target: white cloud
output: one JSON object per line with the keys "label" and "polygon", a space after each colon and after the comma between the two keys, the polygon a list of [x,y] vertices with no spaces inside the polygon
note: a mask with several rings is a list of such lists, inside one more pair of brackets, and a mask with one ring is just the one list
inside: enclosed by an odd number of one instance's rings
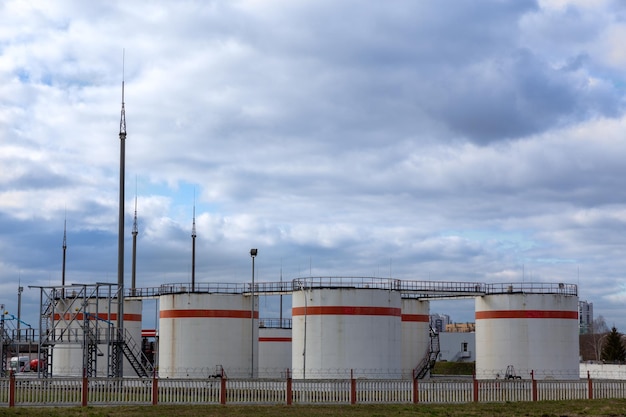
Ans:
{"label": "white cloud", "polygon": [[526,279],[581,283],[581,297],[598,303],[595,311],[624,328],[619,300],[611,296],[622,284],[625,211],[624,179],[624,62],[619,46],[624,27],[623,10],[613,2],[497,1],[465,6],[453,2],[375,4],[323,2],[246,1],[140,5],[115,2],[93,6],[74,1],[34,4],[8,0],[0,5],[0,208],[2,283],[13,282],[21,272],[26,282],[59,283],[62,228],[67,217],[69,249],[68,273],[75,280],[111,279],[116,270],[119,133],[123,49],[128,139],[126,143],[126,223],[129,243],[137,177],[141,286],[189,280],[192,214],[195,194],[199,276],[204,280],[244,281],[249,275],[249,248],[259,247],[258,264],[265,280],[277,279],[282,266],[287,280],[305,272],[329,275],[391,275],[409,279],[503,281]]}

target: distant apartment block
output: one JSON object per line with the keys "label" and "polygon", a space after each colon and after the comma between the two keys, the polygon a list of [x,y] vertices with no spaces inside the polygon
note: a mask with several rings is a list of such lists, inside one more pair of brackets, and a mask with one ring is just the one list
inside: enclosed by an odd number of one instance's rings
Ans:
{"label": "distant apartment block", "polygon": [[445,314],[434,313],[430,315],[430,326],[438,332],[442,332],[446,331],[446,326],[451,323],[450,316]]}
{"label": "distant apartment block", "polygon": [[587,334],[593,332],[593,304],[586,301],[579,300],[578,304],[579,314],[579,330],[580,334]]}

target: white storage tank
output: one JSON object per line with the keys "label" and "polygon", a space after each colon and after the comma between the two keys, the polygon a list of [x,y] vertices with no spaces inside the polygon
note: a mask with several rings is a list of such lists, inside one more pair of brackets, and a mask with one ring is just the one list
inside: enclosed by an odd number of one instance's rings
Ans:
{"label": "white storage tank", "polygon": [[535,379],[579,379],[578,297],[576,285],[567,284],[525,283],[523,284],[494,284],[487,287],[487,295],[477,297],[475,303],[476,333],[476,376],[480,379],[506,378],[509,374],[530,380],[532,371]]}
{"label": "white storage tank", "polygon": [[[111,349],[107,343],[113,336],[109,331],[117,328],[117,299],[105,297],[93,297],[85,299],[79,298],[61,298],[56,301],[53,322],[55,343],[52,349],[52,376],[83,376],[83,328],[86,317],[89,321],[89,326],[92,332],[98,334],[98,339],[95,372],[92,376],[104,377],[109,376],[110,362],[109,353]],[[142,300],[124,300],[124,326],[126,335],[136,346],[141,346]],[[124,358],[123,371],[124,376],[135,377],[136,373],[126,358]]]}
{"label": "white storage tank", "polygon": [[259,350],[258,373],[259,377],[264,378],[286,378],[292,367],[292,329],[284,327],[265,327],[269,324],[262,321],[259,330]]}
{"label": "white storage tank", "polygon": [[401,329],[402,335],[402,341],[401,345],[402,353],[402,374],[405,379],[412,378],[419,365],[428,354],[430,349],[430,302],[412,298],[403,298],[402,303]]}
{"label": "white storage tank", "polygon": [[292,346],[293,377],[297,379],[307,379],[324,378],[337,379],[350,378],[351,374],[356,378],[401,378],[401,301],[400,292],[390,289],[381,289],[388,284],[334,281],[329,283],[312,281],[295,283],[292,298],[293,339]]}
{"label": "white storage tank", "polygon": [[214,376],[223,370],[229,378],[247,378],[257,376],[258,356],[258,300],[255,295],[254,319],[251,319],[252,298],[249,294],[209,293],[178,293],[160,295],[159,342],[159,377],[164,378],[205,378]]}

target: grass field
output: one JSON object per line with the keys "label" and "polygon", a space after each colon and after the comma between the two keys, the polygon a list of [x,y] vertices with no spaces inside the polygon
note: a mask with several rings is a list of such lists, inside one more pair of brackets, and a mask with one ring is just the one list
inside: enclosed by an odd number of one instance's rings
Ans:
{"label": "grass field", "polygon": [[475,362],[436,362],[434,367],[430,374],[434,375],[473,375],[475,371]]}
{"label": "grass field", "polygon": [[626,399],[616,399],[612,400],[581,400],[573,401],[518,403],[476,403],[451,405],[447,404],[435,405],[372,405],[318,406],[237,406],[232,405],[222,406],[181,406],[177,405],[147,406],[96,407],[36,408],[0,408],[0,416],[102,417],[170,417],[214,416],[227,417],[267,416],[288,417],[320,417],[324,416],[359,417],[385,417],[389,416],[406,417],[420,417],[424,416],[441,417],[490,416],[523,417],[585,417],[626,416]]}

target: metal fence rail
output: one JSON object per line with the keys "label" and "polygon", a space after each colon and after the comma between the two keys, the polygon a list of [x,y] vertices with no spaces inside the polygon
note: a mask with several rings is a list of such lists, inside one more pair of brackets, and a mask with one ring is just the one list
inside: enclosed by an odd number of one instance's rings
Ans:
{"label": "metal fence rail", "polygon": [[356,403],[411,403],[413,400],[413,384],[411,380],[360,380],[357,382]]}
{"label": "metal fence rail", "polygon": [[220,404],[221,381],[214,379],[162,379],[158,381],[158,402],[168,404]]}
{"label": "metal fence rail", "polygon": [[80,404],[82,392],[82,379],[78,378],[57,378],[53,379],[17,379],[15,382],[15,391],[14,402],[22,405],[31,406],[48,405],[52,406],[74,404]]}
{"label": "metal fence rail", "polygon": [[626,381],[622,380],[593,380],[593,385],[592,392],[593,398],[626,398]]}
{"label": "metal fence rail", "polygon": [[152,381],[148,379],[134,378],[89,378],[87,390],[87,402],[91,405],[124,404],[150,404],[152,400]]}
{"label": "metal fence rail", "polygon": [[286,380],[269,380],[257,379],[255,380],[227,380],[227,387],[226,402],[240,404],[284,404],[286,401]]}
{"label": "metal fence rail", "polygon": [[549,401],[558,400],[626,398],[626,380],[487,380],[465,379],[402,380],[360,379],[323,380],[261,379],[224,379],[94,378],[65,377],[61,378],[0,378],[0,406],[59,406],[127,404],[306,404],[441,403]]}
{"label": "metal fence rail", "polygon": [[494,381],[488,380],[482,380],[478,382],[479,388],[478,393],[478,402],[509,402],[532,401],[532,381],[528,380],[514,380],[502,381],[498,380]]}
{"label": "metal fence rail", "polygon": [[293,380],[293,404],[350,404],[350,380]]}
{"label": "metal fence rail", "polygon": [[538,395],[538,400],[542,401],[585,399],[588,398],[588,388],[587,381],[581,381],[577,380],[575,381],[551,381],[548,383],[539,384]]}
{"label": "metal fence rail", "polygon": [[472,380],[453,381],[432,381],[424,382],[420,381],[418,387],[419,402],[432,403],[468,403],[473,401],[473,385]]}

